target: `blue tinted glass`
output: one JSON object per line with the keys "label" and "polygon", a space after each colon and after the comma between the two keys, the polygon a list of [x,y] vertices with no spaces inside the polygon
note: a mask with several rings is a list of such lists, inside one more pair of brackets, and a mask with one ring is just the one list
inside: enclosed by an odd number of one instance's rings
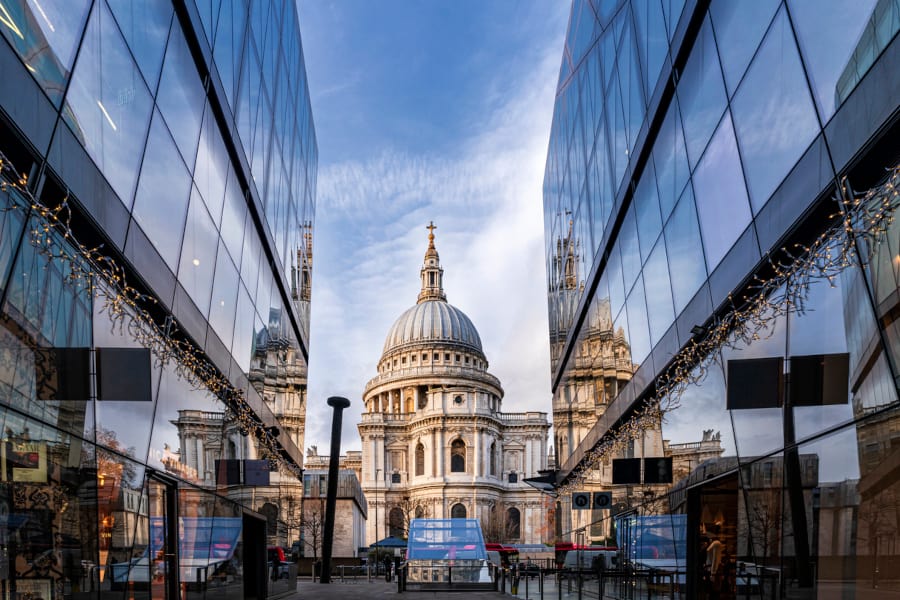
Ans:
{"label": "blue tinted glass", "polygon": [[682,12],[684,7],[684,0],[662,0],[662,4],[670,42],[673,37],[679,21]]}
{"label": "blue tinted glass", "polygon": [[795,41],[783,8],[777,17],[732,102],[735,126],[748,181],[751,202],[755,213],[760,209],[818,132],[818,122],[797,52]]}
{"label": "blue tinted glass", "polygon": [[726,96],[709,20],[707,17],[696,42],[677,89],[690,165],[694,167],[725,110]]}
{"label": "blue tinted glass", "polygon": [[214,58],[229,104],[235,109],[235,101],[237,78],[243,45],[247,10],[244,1],[226,2],[220,11],[219,21],[214,50]]}
{"label": "blue tinted glass", "polygon": [[243,285],[239,285],[239,291],[237,308],[235,316],[234,335],[233,343],[231,348],[232,354],[243,372],[249,372],[253,349],[254,329],[256,318],[256,311],[249,295]]}
{"label": "blue tinted glass", "polygon": [[217,124],[211,110],[207,109],[204,115],[203,123],[194,171],[194,180],[215,222],[218,223],[222,210],[225,191],[226,180],[229,170],[229,159]]}
{"label": "blue tinted glass", "polygon": [[852,58],[863,38],[863,32],[873,15],[877,0],[838,0],[829,2],[827,10],[822,10],[821,4],[812,0],[790,0],[788,4],[803,56],[813,87],[823,123],[834,114],[839,79],[843,78],[846,70],[856,67]]}
{"label": "blue tinted glass", "polygon": [[688,177],[689,171],[685,145],[677,102],[672,102],[654,145],[653,158],[657,174],[659,200],[662,214],[664,219],[668,214],[680,196]]}
{"label": "blue tinted glass", "polygon": [[226,348],[231,348],[233,339],[234,324],[239,283],[237,271],[233,263],[225,250],[224,245],[220,242],[216,257],[216,268],[208,321]]}
{"label": "blue tinted glass", "polygon": [[665,236],[668,253],[675,310],[676,314],[681,312],[705,280],[707,276],[699,227],[692,190],[689,184],[666,225]]}
{"label": "blue tinted glass", "polygon": [[665,244],[661,239],[654,249],[643,270],[643,279],[645,288],[651,340],[654,345],[661,339],[671,324],[674,318],[672,295]]}
{"label": "blue tinted glass", "polygon": [[648,356],[651,347],[643,281],[639,277],[627,300],[627,305],[629,341],[633,362],[639,364]]}
{"label": "blue tinted glass", "polygon": [[159,74],[173,10],[171,2],[167,0],[146,0],[139,2],[128,0],[106,0],[149,86],[155,90]]}
{"label": "blue tinted glass", "polygon": [[[619,54],[617,60],[619,79],[623,97],[623,110],[625,114],[628,139],[628,156],[630,156],[635,147],[644,117],[645,111],[645,100],[643,90],[643,84],[640,72],[639,60],[630,22],[626,22]],[[628,15],[624,11],[622,15]]]}
{"label": "blue tinted glass", "polygon": [[90,5],[89,0],[13,0],[0,4],[0,32],[8,41],[34,77],[55,104],[59,105],[67,81],[77,45],[87,18]]}
{"label": "blue tinted glass", "polygon": [[710,11],[726,82],[730,95],[736,89],[745,70],[764,35],[779,4],[779,0],[765,0],[743,1],[718,0],[713,2]]}
{"label": "blue tinted glass", "polygon": [[196,188],[191,197],[178,273],[178,280],[191,297],[202,314],[208,314],[215,266],[218,237],[215,227]]}
{"label": "blue tinted glass", "polygon": [[170,128],[186,163],[192,166],[195,159],[204,104],[205,94],[193,59],[189,51],[180,27],[176,25],[172,29],[164,63],[157,100],[157,104]]}
{"label": "blue tinted glass", "polygon": [[626,297],[622,274],[620,255],[618,251],[618,246],[615,246],[606,267],[606,274],[608,279],[611,310],[615,315],[623,305]]}
{"label": "blue tinted glass", "polygon": [[[247,208],[243,192],[233,171],[229,171],[225,195],[225,200],[221,223],[221,236],[233,257],[239,258],[241,256],[244,236],[244,223],[247,212]],[[247,286],[255,291],[255,280]],[[240,270],[244,270],[242,265]]]}
{"label": "blue tinted glass", "polygon": [[632,204],[627,213],[620,228],[617,244],[620,250],[622,257],[622,270],[626,291],[630,289],[641,268],[642,261],[641,260],[634,215],[634,208]]}
{"label": "blue tinted glass", "polygon": [[642,175],[634,194],[633,201],[635,208],[642,261],[646,260],[657,239],[662,228],[662,223],[660,215],[655,175],[652,162],[650,162]]}
{"label": "blue tinted glass", "polygon": [[629,152],[626,123],[622,98],[619,79],[616,71],[611,83],[607,95],[606,110],[610,132],[609,136],[612,162],[614,171],[613,186],[615,190],[619,188],[627,166]]}
{"label": "blue tinted glass", "polygon": [[648,97],[652,95],[668,50],[668,43],[662,6],[659,0],[634,0],[632,3],[639,47],[641,51],[641,57],[647,93]]}
{"label": "blue tinted glass", "polygon": [[694,190],[703,240],[710,272],[717,265],[750,222],[751,215],[730,117],[727,112],[693,176]]}
{"label": "blue tinted glass", "polygon": [[69,110],[64,115],[74,134],[84,146],[124,203],[130,205],[152,107],[150,95],[105,4],[100,3],[92,14],[66,99]]}
{"label": "blue tinted glass", "polygon": [[177,151],[171,136],[158,112],[154,116],[134,203],[133,214],[150,240],[173,271],[177,270],[183,230],[191,186],[190,177]]}
{"label": "blue tinted glass", "polygon": [[571,28],[569,35],[568,45],[572,54],[573,61],[577,64],[586,51],[591,45],[597,34],[599,34],[600,28],[589,0],[576,0],[572,9],[572,15]]}

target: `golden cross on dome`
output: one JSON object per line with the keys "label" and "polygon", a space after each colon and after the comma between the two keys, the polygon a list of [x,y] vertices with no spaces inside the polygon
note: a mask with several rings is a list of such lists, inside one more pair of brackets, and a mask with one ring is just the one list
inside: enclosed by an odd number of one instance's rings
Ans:
{"label": "golden cross on dome", "polygon": [[438,227],[433,224],[433,221],[430,221],[430,224],[425,228],[430,231],[429,236],[429,238],[433,238],[433,230],[437,228]]}

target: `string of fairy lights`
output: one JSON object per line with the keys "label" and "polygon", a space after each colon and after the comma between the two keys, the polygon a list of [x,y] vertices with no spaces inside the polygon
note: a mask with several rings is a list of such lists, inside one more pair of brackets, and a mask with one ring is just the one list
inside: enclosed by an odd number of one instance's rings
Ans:
{"label": "string of fairy lights", "polygon": [[559,495],[571,492],[606,460],[622,453],[630,441],[641,438],[646,431],[659,429],[667,413],[680,407],[681,397],[688,388],[703,381],[710,367],[719,361],[723,349],[745,346],[770,335],[775,321],[789,314],[804,314],[812,282],[823,281],[834,287],[836,278],[848,267],[869,265],[887,236],[900,203],[900,163],[891,169],[883,183],[863,193],[855,193],[844,180],[840,181],[834,198],[840,211],[830,216],[833,223],[810,244],[781,248],[777,254],[767,254],[769,276],[755,275],[752,283],[740,298],[728,297],[728,310],[721,316],[717,316],[701,335],[694,337],[675,357],[668,367],[655,381],[655,394],[644,402],[616,429],[608,432],[591,448],[558,488]]}
{"label": "string of fairy lights", "polygon": [[123,267],[103,252],[102,246],[88,247],[79,241],[71,227],[72,213],[67,196],[56,206],[48,206],[31,192],[27,175],[17,174],[8,158],[0,151],[0,191],[9,195],[11,200],[1,212],[20,211],[30,220],[27,234],[30,245],[49,261],[65,265],[64,280],[69,286],[92,293],[100,304],[99,312],[108,318],[113,329],[132,338],[151,351],[155,364],[159,368],[170,366],[176,374],[197,389],[204,389],[224,402],[226,422],[234,423],[242,434],[257,437],[259,457],[269,461],[271,469],[280,469],[299,478],[303,470],[282,455],[276,429],[265,425],[247,402],[244,392],[223,375],[192,342],[181,336],[177,321],[169,313],[160,321],[150,310],[160,311],[158,299],[129,284]]}

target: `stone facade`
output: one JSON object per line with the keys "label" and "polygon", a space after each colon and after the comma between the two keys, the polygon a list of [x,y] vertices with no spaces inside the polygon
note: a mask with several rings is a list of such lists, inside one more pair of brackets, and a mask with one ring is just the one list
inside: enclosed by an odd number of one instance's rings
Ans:
{"label": "stone facade", "polygon": [[547,496],[524,483],[525,477],[535,477],[547,466],[549,425],[545,412],[508,413],[502,412],[503,389],[499,380],[490,373],[477,331],[463,312],[447,303],[442,284],[443,273],[431,231],[421,275],[422,287],[417,304],[400,316],[389,332],[378,368],[379,374],[367,383],[364,393],[365,412],[358,427],[362,441],[362,481],[370,512],[366,530],[369,544],[388,535],[406,536],[410,519],[418,517],[439,518],[465,517],[481,519],[488,541],[532,543],[552,541]]}

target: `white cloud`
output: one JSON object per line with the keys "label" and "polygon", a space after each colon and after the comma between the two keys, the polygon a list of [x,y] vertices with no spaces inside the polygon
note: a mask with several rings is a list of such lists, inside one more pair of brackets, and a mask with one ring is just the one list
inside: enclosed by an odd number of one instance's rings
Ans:
{"label": "white cloud", "polygon": [[344,395],[353,403],[344,415],[343,450],[360,448],[355,426],[362,411],[361,399],[365,383],[374,376],[386,334],[396,318],[415,303],[419,287],[419,273],[427,243],[426,225],[432,220],[437,224],[436,244],[445,273],[444,286],[450,303],[464,311],[478,328],[492,373],[500,379],[506,392],[503,409],[508,412],[535,410],[551,413],[551,405],[542,208],[542,183],[560,53],[559,39],[553,39],[538,64],[531,64],[518,85],[486,120],[482,134],[462,142],[455,156],[411,155],[400,150],[386,151],[371,159],[324,166],[319,170],[309,379],[310,405],[307,415],[306,446],[316,444],[324,454],[330,437],[331,410],[324,402],[329,395]]}

